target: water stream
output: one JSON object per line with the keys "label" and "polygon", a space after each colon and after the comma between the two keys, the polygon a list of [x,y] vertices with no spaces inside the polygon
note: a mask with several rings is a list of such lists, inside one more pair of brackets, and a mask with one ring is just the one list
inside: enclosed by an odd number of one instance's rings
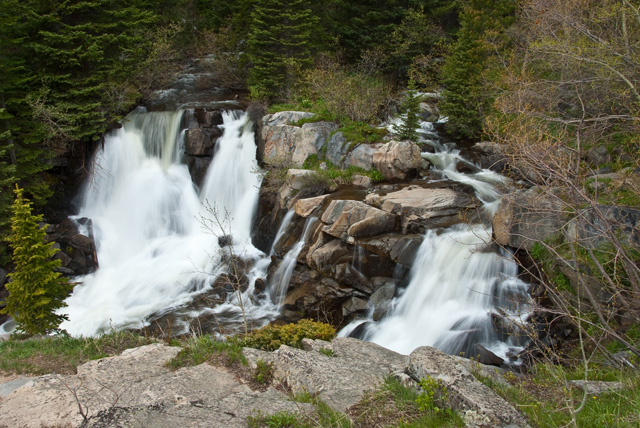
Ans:
{"label": "water stream", "polygon": [[[99,334],[111,328],[140,328],[150,320],[185,307],[197,296],[208,291],[215,280],[225,269],[225,261],[230,253],[250,262],[263,258],[264,254],[251,245],[250,236],[251,219],[256,209],[260,177],[257,173],[254,136],[245,113],[224,112],[223,136],[218,140],[216,153],[210,166],[201,192],[193,185],[186,165],[182,161],[184,134],[179,128],[183,112],[146,112],[138,110],[128,115],[123,122],[123,127],[106,136],[103,150],[97,151],[91,176],[82,194],[82,207],[77,217],[92,218],[100,268],[94,273],[78,279],[81,283],[67,300],[68,307],[61,310],[70,318],[60,326],[74,336],[90,336]],[[241,318],[238,302],[241,298],[245,308],[260,319],[262,312],[276,314],[274,306],[250,298],[254,278],[249,278],[250,288],[244,293],[231,293],[225,302],[214,309],[206,308],[199,312],[217,311],[229,318]],[[232,236],[230,246],[223,248],[219,245],[219,236]],[[183,310],[182,317],[199,317],[198,311]],[[184,319],[184,328],[188,328],[188,320]]]}
{"label": "water stream", "polygon": [[[529,310],[528,285],[517,278],[517,266],[509,253],[492,246],[490,225],[476,224],[460,224],[444,230],[428,230],[411,269],[409,285],[390,303],[392,308],[384,318],[375,324],[371,319],[353,322],[339,333],[346,337],[365,321],[363,338],[401,353],[409,353],[418,346],[431,345],[451,354],[477,355],[477,343],[504,358],[513,357],[522,347],[517,326],[523,323]],[[443,178],[470,185],[489,216],[494,214],[499,206],[501,197],[495,186],[505,181],[504,177],[487,170],[481,170],[473,165],[478,172],[469,174],[459,173],[456,168],[458,162],[470,163],[460,156],[460,151],[452,144],[443,144],[437,140],[431,123],[424,123],[421,135],[422,143],[434,146],[435,152],[422,155],[432,163],[432,169]]]}

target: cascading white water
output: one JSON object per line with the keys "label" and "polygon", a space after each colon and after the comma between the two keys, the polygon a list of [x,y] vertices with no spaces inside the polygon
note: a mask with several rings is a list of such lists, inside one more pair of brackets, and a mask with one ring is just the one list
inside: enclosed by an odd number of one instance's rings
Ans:
{"label": "cascading white water", "polygon": [[[233,236],[234,253],[256,258],[264,255],[252,246],[249,241],[251,217],[256,209],[260,179],[256,172],[254,136],[246,115],[232,112],[223,113],[224,133],[217,143],[219,148],[209,169],[202,194],[198,194],[186,166],[180,162],[183,136],[178,129],[183,112],[146,112],[136,111],[125,118],[122,128],[105,137],[104,149],[96,154],[93,171],[83,193],[83,204],[78,216],[92,218],[100,268],[94,273],[79,279],[80,283],[66,302],[68,306],[62,310],[70,318],[60,326],[74,336],[92,336],[111,328],[139,328],[152,316],[157,316],[187,304],[213,282],[221,267],[221,252],[217,236],[224,233]],[[219,215],[203,207],[206,201]],[[203,224],[210,230],[203,233]]]}
{"label": "cascading white water", "polygon": [[[503,300],[518,299],[522,301],[527,289],[526,285],[514,278],[516,266],[509,258],[486,249],[491,242],[490,232],[481,226],[455,226],[439,235],[433,230],[428,232],[417,254],[411,274],[411,280],[404,294],[398,298],[391,314],[369,330],[366,339],[402,353],[408,353],[420,345],[433,345],[449,353],[472,352],[472,344],[479,343],[503,357],[510,343],[503,340],[495,331],[489,311],[499,305],[509,307]],[[500,292],[505,286],[514,287],[511,293],[500,296]],[[516,318],[522,315],[513,311],[510,316]]]}
{"label": "cascading white water", "polygon": [[281,262],[273,277],[270,281],[270,293],[273,302],[280,306],[285,297],[293,271],[297,262],[298,257],[314,227],[318,221],[318,218],[312,216],[306,219],[303,232],[300,239],[287,253]]}
{"label": "cascading white water", "polygon": [[[374,324],[370,319],[364,330],[363,338],[401,353],[408,353],[419,346],[430,345],[452,354],[462,353],[472,357],[476,351],[475,345],[479,344],[502,357],[516,353],[521,347],[517,337],[515,325],[521,324],[529,309],[527,291],[528,285],[516,278],[517,267],[510,254],[491,248],[491,230],[489,226],[461,224],[442,231],[428,231],[414,261],[408,286],[392,303],[392,308],[380,322]],[[484,205],[484,210],[492,215],[498,209],[501,197],[494,185],[504,182],[505,178],[486,169],[473,174],[464,174],[455,170],[458,162],[468,163],[455,148],[432,139],[435,135],[431,124],[424,123],[421,134],[422,142],[433,146],[437,153],[423,155],[444,178],[470,185]],[[339,332],[342,337],[348,335],[363,321],[356,321]]]}

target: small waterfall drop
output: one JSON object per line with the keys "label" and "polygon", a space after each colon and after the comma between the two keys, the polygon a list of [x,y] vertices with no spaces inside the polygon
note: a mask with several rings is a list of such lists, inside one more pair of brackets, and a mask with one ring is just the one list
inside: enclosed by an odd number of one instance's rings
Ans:
{"label": "small waterfall drop", "polygon": [[[359,328],[361,337],[398,352],[407,354],[417,347],[425,345],[434,346],[450,354],[472,356],[476,355],[476,343],[504,358],[515,355],[522,347],[517,325],[522,325],[530,309],[527,284],[517,278],[517,266],[509,253],[499,250],[492,245],[490,226],[479,224],[460,224],[444,230],[428,230],[412,265],[408,286],[395,297],[386,316],[377,323],[370,319],[355,321],[341,331],[339,336],[348,336],[361,324],[366,323]],[[419,133],[422,144],[427,144],[435,149],[435,153],[423,153],[423,157],[431,162],[433,170],[444,178],[471,186],[488,214],[493,216],[499,207],[501,196],[495,185],[505,183],[505,178],[489,170],[482,170],[463,158],[453,144],[442,144],[431,123],[423,123]],[[467,174],[456,171],[456,166],[460,161],[478,172]]]}
{"label": "small waterfall drop", "polygon": [[[272,300],[276,305],[280,306],[284,300],[289,283],[299,255],[303,248],[309,236],[313,231],[318,222],[318,217],[308,217],[305,223],[303,232],[300,239],[287,253],[284,257],[269,283],[271,283],[270,292]],[[286,223],[286,216],[283,223]]]}
{"label": "small waterfall drop", "polygon": [[[153,112],[135,111],[123,120],[123,127],[106,136],[103,148],[96,153],[92,174],[83,192],[83,203],[78,217],[92,218],[100,268],[92,274],[79,278],[80,282],[66,302],[69,306],[61,310],[70,318],[60,326],[74,336],[93,336],[112,328],[140,328],[152,319],[189,304],[195,297],[208,289],[221,272],[224,253],[218,242],[218,235],[232,235],[234,253],[250,259],[265,256],[249,242],[251,217],[256,209],[260,181],[256,169],[254,136],[245,113],[224,112],[224,135],[217,141],[218,149],[208,171],[203,191],[200,195],[192,182],[187,166],[180,161],[183,149],[183,135],[179,128],[183,112]],[[216,215],[204,206],[214,207]],[[185,316],[198,317],[192,311]],[[232,305],[235,292],[228,303]]]}

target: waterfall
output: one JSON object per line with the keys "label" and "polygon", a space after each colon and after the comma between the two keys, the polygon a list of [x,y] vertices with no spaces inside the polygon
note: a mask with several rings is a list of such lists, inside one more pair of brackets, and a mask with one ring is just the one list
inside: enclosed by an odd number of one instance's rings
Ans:
{"label": "waterfall", "polygon": [[[508,255],[487,251],[487,247],[491,242],[491,232],[480,225],[473,226],[459,225],[439,234],[432,230],[428,231],[416,257],[409,284],[403,295],[396,300],[394,310],[378,324],[369,329],[366,339],[402,353],[408,353],[420,345],[433,345],[446,352],[453,354],[463,353],[468,356],[473,356],[473,345],[479,343],[499,355],[505,356],[509,347],[518,346],[516,342],[499,334],[494,327],[491,310],[497,311],[496,307],[501,305],[503,314],[515,321],[520,321],[522,306],[508,305],[510,301],[526,301],[527,285],[515,278],[516,266]],[[512,292],[504,293],[504,288],[510,288]]]}
{"label": "waterfall", "polygon": [[[385,317],[375,324],[372,319],[356,321],[344,328],[339,335],[348,336],[361,324],[364,329],[359,328],[361,337],[398,352],[407,354],[417,347],[425,345],[434,346],[450,354],[472,356],[476,355],[477,343],[506,359],[517,354],[522,348],[517,326],[522,325],[529,311],[528,285],[517,278],[517,267],[511,254],[492,247],[490,226],[461,224],[442,230],[428,230],[410,271],[409,285],[391,302],[391,308]],[[444,178],[471,186],[489,215],[494,215],[499,206],[501,197],[495,185],[505,182],[505,178],[488,170],[481,170],[461,156],[459,151],[451,144],[443,144],[436,139],[432,124],[423,123],[420,134],[422,143],[432,146],[437,152],[422,155],[432,163],[432,169]],[[458,162],[466,163],[478,171],[470,174],[460,173],[455,169]]]}
{"label": "waterfall", "polygon": [[[123,127],[106,136],[103,148],[96,153],[92,173],[82,193],[82,207],[77,217],[92,218],[100,268],[92,274],[77,279],[80,283],[66,302],[68,306],[60,311],[70,318],[60,326],[72,335],[93,336],[112,328],[140,328],[151,319],[187,305],[198,295],[206,291],[222,271],[223,252],[218,243],[218,235],[230,235],[235,254],[254,260],[265,255],[252,246],[249,239],[251,218],[256,209],[260,180],[256,170],[254,135],[245,113],[224,112],[224,133],[217,143],[218,149],[211,164],[201,194],[193,184],[186,165],[181,162],[184,134],[179,128],[183,112],[146,112],[138,110],[123,119]],[[233,292],[228,303],[232,306],[237,296]],[[197,318],[198,314],[191,311],[189,316]]]}
{"label": "waterfall", "polygon": [[[298,257],[319,219],[312,216],[306,219],[303,232],[299,241],[287,252],[275,273],[270,281],[271,285],[270,290],[272,301],[280,307],[285,297],[293,271],[297,262]],[[286,216],[282,224],[287,223]]]}

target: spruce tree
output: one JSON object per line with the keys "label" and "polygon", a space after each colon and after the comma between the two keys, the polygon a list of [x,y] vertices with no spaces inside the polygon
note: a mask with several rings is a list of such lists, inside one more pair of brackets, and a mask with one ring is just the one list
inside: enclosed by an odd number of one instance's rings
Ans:
{"label": "spruce tree", "polygon": [[441,112],[449,117],[446,127],[449,132],[458,137],[472,139],[478,138],[481,133],[484,119],[490,111],[495,95],[494,84],[497,80],[497,63],[496,52],[504,53],[509,41],[504,31],[514,20],[515,0],[470,0],[460,15],[461,27],[458,33],[458,39],[442,70],[442,81],[445,89],[443,93],[444,99],[439,106]]}
{"label": "spruce tree", "polygon": [[420,107],[420,97],[411,84],[409,88],[406,92],[405,97],[400,106],[400,110],[405,114],[400,123],[393,126],[393,130],[397,135],[400,140],[406,140],[416,142],[418,139],[417,129],[420,125],[419,109]]}
{"label": "spruce tree", "polygon": [[51,260],[58,250],[53,247],[53,242],[46,243],[45,239],[46,235],[45,227],[38,225],[42,220],[42,215],[33,215],[31,204],[23,195],[23,191],[16,186],[15,193],[16,197],[13,206],[13,216],[11,220],[11,234],[9,241],[13,249],[14,272],[10,274],[11,281],[5,285],[9,295],[6,300],[6,307],[1,311],[13,317],[16,322],[18,330],[30,335],[37,334],[42,334],[58,328],[60,324],[67,317],[55,313],[54,311],[65,306],[64,300],[72,290],[73,286],[54,269],[60,267],[60,260]]}
{"label": "spruce tree", "polygon": [[248,83],[252,97],[272,101],[287,99],[287,93],[296,78],[295,73],[311,65],[311,35],[313,27],[318,19],[312,15],[308,0],[263,0],[256,3],[252,16],[248,41],[248,56],[251,66]]}

